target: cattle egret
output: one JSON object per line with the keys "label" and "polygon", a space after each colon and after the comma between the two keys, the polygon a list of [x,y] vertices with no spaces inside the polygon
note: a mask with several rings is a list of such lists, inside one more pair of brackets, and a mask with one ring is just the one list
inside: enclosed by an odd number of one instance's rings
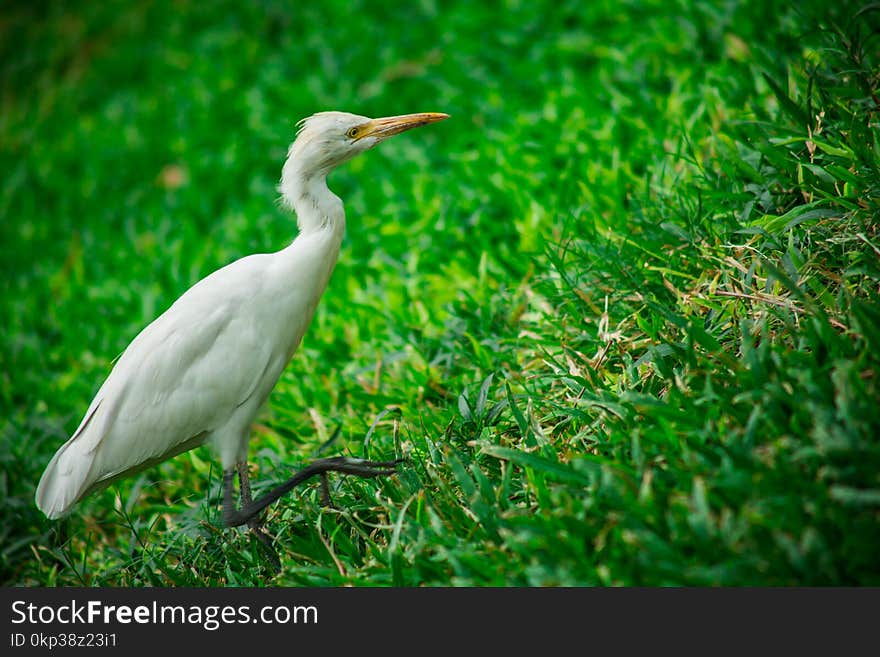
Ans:
{"label": "cattle egret", "polygon": [[[367,478],[392,474],[399,460],[373,461],[343,457],[319,459],[257,500],[251,500],[247,466],[249,427],[299,345],[335,266],[345,226],[343,202],[327,188],[326,178],[334,168],[397,133],[445,119],[446,113],[421,113],[375,119],[336,111],[316,114],[302,121],[283,168],[279,189],[285,204],[296,212],[299,232],[289,247],[272,254],[253,254],[227,265],[195,284],[130,343],[97,393],[72,437],[58,449],[42,476],[35,495],[36,504],[51,520],[66,515],[81,499],[117,480],[208,442],[217,450],[223,469],[223,521],[228,527],[248,524],[265,544],[269,543],[258,527],[257,514],[297,485],[313,476],[320,476],[327,494],[326,472],[333,471]],[[239,478],[239,509],[233,502],[234,476]]]}

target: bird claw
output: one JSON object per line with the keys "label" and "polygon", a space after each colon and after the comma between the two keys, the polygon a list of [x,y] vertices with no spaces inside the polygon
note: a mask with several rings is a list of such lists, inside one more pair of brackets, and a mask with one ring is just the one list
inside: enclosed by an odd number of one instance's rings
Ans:
{"label": "bird claw", "polygon": [[239,509],[235,509],[232,502],[232,470],[224,476],[224,498],[223,519],[226,526],[239,526],[255,519],[262,510],[298,485],[315,476],[321,476],[325,500],[329,502],[329,489],[326,473],[335,472],[366,478],[372,478],[396,474],[396,467],[406,459],[398,459],[387,461],[376,461],[340,456],[321,459],[313,462],[298,472],[286,482],[267,493],[259,499],[248,504]]}
{"label": "bird claw", "polygon": [[370,478],[393,475],[397,472],[396,467],[406,459],[397,459],[389,461],[376,461],[347,457],[333,457],[313,462],[308,468],[314,467],[319,472],[324,473],[333,471],[365,478]]}
{"label": "bird claw", "polygon": [[330,490],[327,472],[333,471],[365,478],[372,478],[380,476],[389,476],[396,473],[396,466],[405,459],[399,459],[388,461],[375,461],[346,457],[332,457],[311,463],[309,468],[317,468],[320,473],[321,483],[321,502],[324,507],[335,508],[330,495]]}

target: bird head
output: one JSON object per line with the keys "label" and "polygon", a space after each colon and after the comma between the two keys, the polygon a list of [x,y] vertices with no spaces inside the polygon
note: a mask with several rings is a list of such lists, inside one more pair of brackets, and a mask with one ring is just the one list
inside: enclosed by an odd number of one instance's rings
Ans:
{"label": "bird head", "polygon": [[338,111],[329,111],[315,114],[300,121],[297,136],[288,153],[288,163],[294,164],[301,173],[309,172],[326,175],[332,169],[390,137],[411,129],[449,118],[445,113],[419,113],[372,119],[367,117]]}

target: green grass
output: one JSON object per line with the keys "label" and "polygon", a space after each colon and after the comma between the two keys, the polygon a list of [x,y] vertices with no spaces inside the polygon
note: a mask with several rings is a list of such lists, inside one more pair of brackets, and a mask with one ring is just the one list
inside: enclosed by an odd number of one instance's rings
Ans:
{"label": "green grass", "polygon": [[[0,352],[0,571],[3,583],[33,585],[768,585],[880,584],[880,234],[879,10],[838,3],[679,2],[435,3],[322,2],[320,8],[273,3],[128,3],[6,8],[0,21],[3,100],[0,127],[3,343]],[[135,334],[199,278],[240,256],[284,247],[294,236],[295,219],[277,206],[275,186],[296,119],[326,108],[377,116],[415,111],[448,111],[451,120],[398,138],[334,173],[330,186],[346,201],[348,228],[339,264],[309,332],[255,428],[251,449],[253,477],[264,489],[319,453],[410,457],[399,476],[383,481],[334,478],[336,510],[323,508],[316,487],[304,487],[270,509],[266,520],[284,564],[276,577],[250,535],[220,528],[218,463],[207,447],[180,456],[88,499],[68,520],[50,523],[33,507],[33,493],[44,465],[77,424],[113,361]]]}

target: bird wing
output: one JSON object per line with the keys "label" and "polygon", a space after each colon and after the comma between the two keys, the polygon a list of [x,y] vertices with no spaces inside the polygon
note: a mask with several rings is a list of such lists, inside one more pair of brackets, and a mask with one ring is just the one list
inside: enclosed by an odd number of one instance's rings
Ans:
{"label": "bird wing", "polygon": [[129,344],[95,397],[76,432],[56,453],[41,479],[36,496],[37,505],[50,517],[59,517],[97,485],[169,457],[202,442],[209,433],[222,426],[240,405],[254,394],[275,356],[270,341],[261,335],[259,318],[249,311],[261,288],[261,256],[249,256],[205,278],[184,294],[169,309],[147,327]]}

